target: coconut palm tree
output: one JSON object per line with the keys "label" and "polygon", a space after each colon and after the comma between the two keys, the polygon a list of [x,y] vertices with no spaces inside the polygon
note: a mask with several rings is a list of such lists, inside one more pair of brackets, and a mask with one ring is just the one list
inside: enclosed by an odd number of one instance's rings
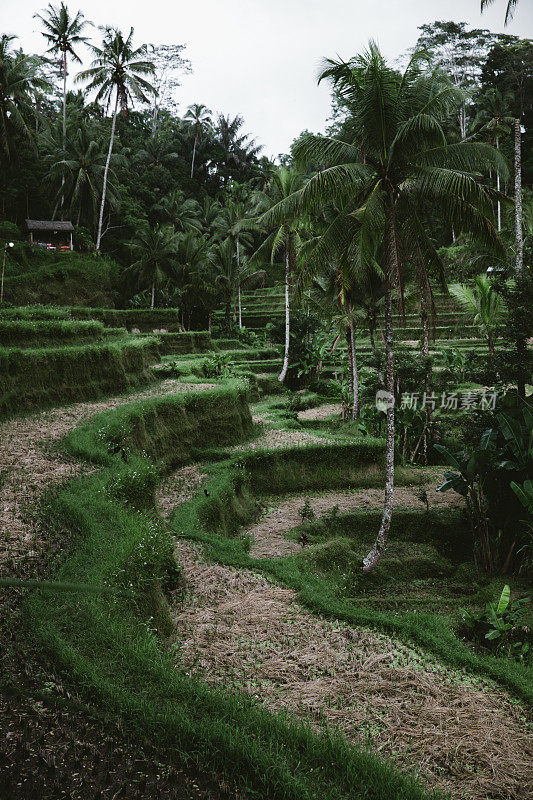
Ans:
{"label": "coconut palm tree", "polygon": [[152,211],[164,222],[170,223],[175,231],[182,233],[190,231],[198,231],[202,230],[201,208],[198,202],[191,198],[186,198],[184,192],[179,189],[175,189],[164,197],[156,204],[152,207]]}
{"label": "coconut palm tree", "polygon": [[252,273],[244,269],[241,251],[242,246],[248,247],[252,244],[253,238],[250,230],[253,225],[249,218],[249,213],[245,203],[229,198],[228,202],[221,209],[215,221],[214,229],[215,235],[221,239],[229,237],[235,248],[237,273],[239,277],[237,290],[238,300],[238,319],[239,329],[242,329],[241,279],[251,279]]}
{"label": "coconut palm tree", "polygon": [[[272,173],[271,180],[265,191],[257,193],[258,204],[265,209],[258,219],[258,223],[270,230],[267,238],[252,258],[256,260],[269,250],[272,263],[278,253],[282,251],[285,268],[285,340],[283,365],[277,380],[284,382],[288,372],[290,349],[290,299],[292,278],[296,268],[298,252],[301,246],[301,239],[299,231],[303,225],[302,214],[295,213],[283,205],[302,186],[303,180],[301,173],[296,170],[282,166]],[[271,212],[275,209],[282,208],[286,209],[274,219]]]}
{"label": "coconut palm tree", "polygon": [[[505,19],[505,25],[507,25],[512,19],[514,15],[514,10],[518,4],[518,0],[508,0],[507,5]],[[481,0],[481,11],[483,12],[487,6],[491,5],[495,0]]]}
{"label": "coconut palm tree", "polygon": [[208,253],[208,261],[212,272],[214,284],[221,288],[225,310],[225,317],[227,332],[230,333],[231,329],[231,309],[236,292],[239,279],[233,243],[229,237],[222,242],[213,244]]}
{"label": "coconut palm tree", "polygon": [[136,277],[137,283],[151,286],[151,310],[155,307],[155,294],[157,286],[165,277],[171,277],[176,268],[177,254],[179,243],[179,237],[170,226],[156,226],[152,228],[147,225],[138,232],[131,246],[132,254],[137,257],[135,261],[127,270]]}
{"label": "coconut palm tree", "polygon": [[204,277],[208,251],[208,243],[205,237],[201,235],[195,230],[191,230],[179,237],[177,252],[177,283],[180,299],[179,303],[182,313],[182,322],[184,329],[189,330],[191,326],[191,316],[195,307],[207,307],[210,316],[211,306],[210,300],[215,292],[214,286],[207,286]]}
{"label": "coconut palm tree", "polygon": [[96,102],[104,100],[108,108],[114,92],[115,99],[108,153],[105,166],[96,245],[97,252],[99,250],[102,236],[102,227],[109,168],[114,141],[117,113],[120,106],[122,116],[126,116],[129,104],[133,102],[133,98],[145,103],[148,102],[148,94],[156,92],[154,88],[143,76],[154,75],[155,66],[146,58],[148,46],[144,45],[138,48],[133,47],[133,27],[126,39],[117,28],[103,27],[103,41],[101,47],[91,46],[94,57],[90,68],[79,73],[76,81],[89,81],[88,90],[96,90]]}
{"label": "coconut palm tree", "polygon": [[32,95],[35,89],[48,89],[48,84],[38,74],[38,62],[36,58],[26,55],[20,51],[11,51],[11,44],[16,37],[3,34],[0,38],[0,152],[8,165],[12,162],[15,156],[17,148],[21,142],[32,142],[32,133],[29,122],[34,116],[34,109],[32,101]]}
{"label": "coconut palm tree", "polygon": [[[502,95],[496,88],[492,87],[484,93],[479,99],[481,107],[473,124],[480,123],[480,134],[487,134],[491,142],[499,149],[499,141],[501,136],[509,135],[514,128],[515,120],[508,112],[509,102],[512,98],[510,94]],[[497,206],[497,230],[501,232],[501,203],[498,199]],[[497,172],[496,179],[496,188],[500,192],[500,176]]]}
{"label": "coconut palm tree", "polygon": [[488,276],[482,274],[475,277],[473,286],[462,284],[454,284],[449,287],[450,292],[470,315],[473,321],[486,335],[490,353],[494,356],[495,350],[494,341],[503,310],[503,304],[501,296],[494,289]]}
{"label": "coconut palm tree", "polygon": [[81,63],[81,59],[76,52],[74,47],[87,42],[87,37],[82,35],[84,30],[90,23],[84,19],[83,13],[79,10],[73,18],[64,2],[61,2],[60,6],[56,7],[49,3],[48,7],[40,13],[36,13],[34,17],[40,20],[44,27],[42,34],[50,45],[47,52],[55,55],[60,53],[63,82],[62,129],[62,139],[63,149],[66,150],[66,104],[67,92],[66,85],[68,72],[67,61],[69,55],[76,61]]}
{"label": "coconut palm tree", "polygon": [[230,116],[219,115],[215,129],[215,141],[220,150],[219,168],[224,186],[228,185],[231,176],[235,170],[250,172],[262,148],[254,139],[250,139],[250,135],[241,133],[244,120],[239,114],[232,119]]}
{"label": "coconut palm tree", "polygon": [[360,309],[354,308],[354,299],[342,262],[335,261],[319,275],[313,278],[312,287],[309,292],[309,300],[316,309],[321,317],[327,319],[338,333],[331,350],[330,355],[334,352],[341,337],[345,334],[348,356],[348,390],[352,400],[352,419],[357,419],[359,412],[359,378],[357,358],[355,343],[355,333],[356,321],[361,318]]}
{"label": "coconut palm tree", "polygon": [[[82,219],[90,226],[96,227],[98,216],[98,202],[101,197],[105,159],[101,140],[92,137],[89,127],[83,123],[78,126],[75,136],[70,136],[65,153],[56,143],[53,137],[49,137],[48,142],[49,154],[47,158],[49,165],[48,179],[53,187],[57,187],[57,202],[52,219],[54,219],[57,208],[64,195],[68,200],[70,213],[76,216],[76,222],[79,226]],[[108,181],[108,198],[112,204],[116,203],[115,193]],[[110,177],[112,173],[113,162],[117,157],[112,157]]]}
{"label": "coconut palm tree", "polygon": [[212,111],[202,104],[194,104],[189,106],[185,115],[183,118],[191,123],[194,133],[194,141],[190,177],[193,178],[196,151],[197,147],[201,140],[205,129],[209,128],[212,122],[211,115]]}
{"label": "coconut palm tree", "polygon": [[296,144],[294,149],[297,159],[324,165],[299,191],[279,203],[265,217],[266,221],[282,221],[285,215],[318,210],[338,200],[338,212],[316,245],[313,258],[318,263],[330,261],[341,253],[350,266],[353,286],[373,270],[383,275],[385,284],[385,389],[387,393],[386,432],[385,498],[381,524],[374,545],[363,561],[363,571],[368,572],[376,566],[386,546],[394,503],[394,362],[392,303],[393,288],[398,287],[402,306],[403,275],[406,267],[406,254],[418,247],[426,265],[433,261],[434,251],[418,211],[421,199],[431,202],[455,228],[471,230],[489,246],[503,250],[492,222],[492,204],[499,194],[481,181],[481,176],[489,169],[506,175],[505,164],[499,153],[487,143],[467,141],[447,145],[443,125],[464,95],[441,74],[425,70],[426,56],[415,52],[402,75],[388,66],[375,44],[371,42],[369,51],[348,62],[327,60],[319,79],[329,79],[353,116],[354,140],[347,142],[322,136],[307,135]]}

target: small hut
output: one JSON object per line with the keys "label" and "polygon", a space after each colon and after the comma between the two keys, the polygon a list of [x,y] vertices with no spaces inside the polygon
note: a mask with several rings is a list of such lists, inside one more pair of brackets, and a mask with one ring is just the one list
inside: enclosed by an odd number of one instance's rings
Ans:
{"label": "small hut", "polygon": [[69,251],[73,250],[73,238],[72,236],[74,229],[72,222],[66,221],[32,220],[28,219],[25,221],[28,234],[28,239],[32,244],[52,250],[63,251]]}

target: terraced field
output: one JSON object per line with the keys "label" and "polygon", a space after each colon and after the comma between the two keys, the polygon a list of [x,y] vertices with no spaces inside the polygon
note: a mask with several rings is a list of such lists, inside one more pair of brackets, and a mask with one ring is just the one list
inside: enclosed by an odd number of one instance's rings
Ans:
{"label": "terraced field", "polygon": [[[94,322],[71,309],[7,313],[0,321],[0,358],[6,366],[0,384],[0,476],[3,579],[28,581],[27,588],[3,588],[2,712],[9,734],[0,746],[4,794],[14,800],[39,796],[89,797],[104,789],[115,797],[250,798],[414,800],[445,795],[476,800],[524,800],[532,793],[530,720],[531,672],[528,665],[474,650],[461,637],[461,608],[479,609],[503,582],[480,579],[472,560],[469,530],[460,496],[434,492],[443,468],[407,465],[396,468],[397,500],[389,549],[370,578],[363,581],[358,565],[376,533],[382,499],[384,442],[341,425],[337,400],[307,393],[298,413],[276,378],[281,361],[276,349],[170,330],[172,318],[94,313]],[[278,292],[266,290],[245,297],[245,313],[253,298],[271,315],[277,311]],[[230,375],[210,375],[214,353],[231,363]],[[468,337],[467,325],[452,326],[452,308],[443,330]],[[106,742],[103,759],[95,741]]]}

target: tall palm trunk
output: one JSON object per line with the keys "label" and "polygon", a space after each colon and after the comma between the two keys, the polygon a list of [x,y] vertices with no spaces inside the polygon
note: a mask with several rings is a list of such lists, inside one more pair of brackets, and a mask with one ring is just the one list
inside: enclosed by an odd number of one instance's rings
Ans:
{"label": "tall palm trunk", "polygon": [[[353,397],[352,412],[352,419],[356,420],[358,418],[359,410],[359,383],[357,359],[355,345],[355,335],[353,319],[350,318],[349,326],[350,332],[350,340],[352,359],[351,357]],[[351,304],[349,308],[351,312]]]}
{"label": "tall palm trunk", "polygon": [[422,335],[422,352],[424,356],[429,357],[429,317],[427,305],[427,298],[423,287],[421,290],[421,313]]}
{"label": "tall palm trunk", "polygon": [[150,308],[153,310],[154,309],[155,299],[155,290],[156,280],[154,276],[152,283],[151,294],[151,304]]}
{"label": "tall palm trunk", "polygon": [[237,264],[238,284],[238,319],[239,329],[242,330],[242,312],[241,291],[240,268],[240,253],[239,238],[237,235],[236,240],[236,248]]}
{"label": "tall palm trunk", "polygon": [[385,383],[386,390],[389,394],[386,416],[385,490],[384,506],[381,524],[376,539],[372,548],[363,560],[363,573],[368,573],[376,566],[382,555],[386,545],[390,529],[394,502],[394,447],[395,443],[394,406],[394,354],[392,308],[392,294],[393,276],[397,273],[398,259],[393,211],[391,208],[387,215],[385,235],[386,254],[385,295],[385,352],[386,356]]}
{"label": "tall palm trunk", "polygon": [[103,182],[102,195],[99,216],[98,228],[96,246],[96,250],[99,251],[102,235],[103,217],[107,186],[108,174],[113,147],[119,99],[118,90],[117,91],[115,106],[112,121],[112,125],[108,152],[104,171]]}
{"label": "tall palm trunk", "polygon": [[[66,50],[63,53],[63,97],[62,120],[62,146],[64,152],[66,148],[66,91],[67,69],[67,55]],[[63,221],[64,194],[65,178],[63,174],[61,184],[61,218]]]}
{"label": "tall palm trunk", "polygon": [[190,178],[192,179],[194,170],[195,156],[198,138],[196,134],[194,141],[193,150]]}
{"label": "tall palm trunk", "polygon": [[[501,204],[499,199],[497,202],[497,228],[498,232],[501,232]],[[499,172],[496,172],[496,181],[497,191],[500,192],[500,177]],[[499,137],[496,137],[496,147],[499,151]]]}
{"label": "tall palm trunk", "polygon": [[515,168],[515,227],[516,249],[516,271],[520,274],[523,270],[523,223],[522,200],[521,171],[521,124],[519,119],[515,119],[514,129],[515,149],[514,170]]}
{"label": "tall palm trunk", "polygon": [[[354,388],[353,375],[354,375],[353,368],[353,360],[352,345],[349,327],[345,332],[347,351],[348,363],[347,386],[347,393],[348,397],[353,397]],[[342,418],[347,418],[348,413]]]}
{"label": "tall palm trunk", "polygon": [[278,379],[281,383],[285,381],[288,369],[289,361],[290,333],[290,297],[289,293],[290,281],[290,233],[287,232],[286,237],[285,262],[285,340],[284,359],[282,369]]}
{"label": "tall palm trunk", "polygon": [[229,337],[231,330],[231,298],[226,298],[225,312],[226,328]]}

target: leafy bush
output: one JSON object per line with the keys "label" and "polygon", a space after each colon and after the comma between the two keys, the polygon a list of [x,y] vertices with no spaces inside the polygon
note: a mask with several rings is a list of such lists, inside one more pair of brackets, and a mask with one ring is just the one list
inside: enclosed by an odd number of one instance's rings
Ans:
{"label": "leafy bush", "polygon": [[513,398],[505,398],[507,406],[495,414],[495,427],[485,430],[475,448],[454,453],[448,448],[439,444],[434,447],[455,470],[445,472],[445,480],[436,491],[453,490],[465,497],[475,541],[475,555],[482,567],[491,573],[511,569],[528,571],[531,567],[533,548],[532,528],[530,523],[521,521],[522,513],[521,505],[522,495],[514,487],[527,480],[533,469],[533,411],[524,403],[513,403]]}
{"label": "leafy bush", "polygon": [[[320,326],[319,318],[312,314],[308,315],[302,311],[293,311],[291,317],[289,368],[285,384],[291,388],[298,388],[307,384],[312,376],[318,377],[322,360],[324,355],[324,345],[323,336],[319,336]],[[281,318],[278,322],[270,323],[266,326],[267,336],[274,344],[278,345],[279,353],[283,354],[285,339],[285,322]]]}
{"label": "leafy bush", "polygon": [[206,358],[203,365],[203,372],[206,378],[228,378],[236,375],[236,369],[235,364],[231,362],[231,357],[222,353],[213,353],[210,357]]}
{"label": "leafy bush", "polygon": [[238,328],[236,332],[237,338],[239,341],[249,345],[253,347],[261,347],[264,343],[264,336],[262,337],[254,331],[247,328],[243,326],[242,328]]}
{"label": "leafy bush", "polygon": [[531,630],[526,626],[521,624],[525,607],[531,602],[529,597],[520,598],[510,602],[510,585],[504,585],[498,603],[492,601],[487,603],[484,611],[479,614],[474,614],[468,611],[463,611],[463,621],[475,643],[490,648],[499,655],[505,654],[518,659],[523,659],[530,651]]}
{"label": "leafy bush", "polygon": [[298,513],[302,520],[302,523],[312,521],[315,519],[315,513],[310,503],[309,499],[307,499],[302,507],[298,508]]}

